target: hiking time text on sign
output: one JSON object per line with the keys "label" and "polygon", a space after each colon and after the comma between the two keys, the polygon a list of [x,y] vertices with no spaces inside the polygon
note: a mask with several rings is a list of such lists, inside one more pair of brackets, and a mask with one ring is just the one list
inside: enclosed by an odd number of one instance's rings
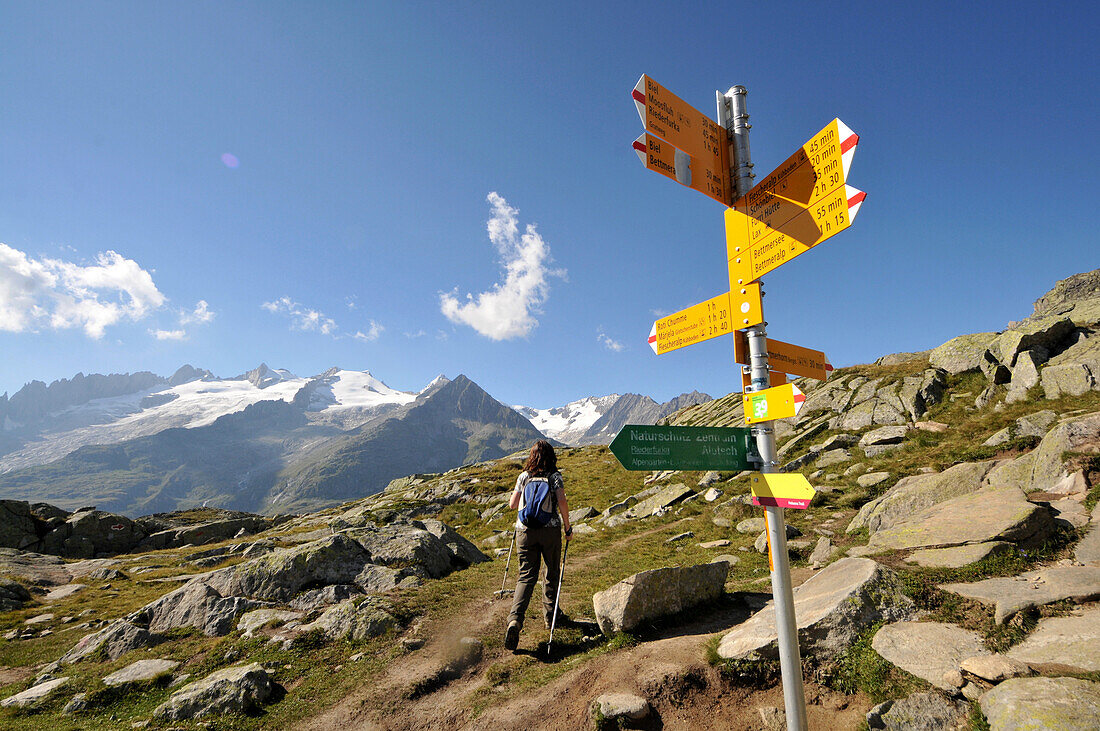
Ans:
{"label": "hiking time text on sign", "polygon": [[742,427],[699,427],[628,425],[622,428],[610,445],[610,450],[626,470],[702,470],[741,471],[755,469],[761,462],[751,429]]}
{"label": "hiking time text on sign", "polygon": [[[632,143],[645,165],[705,194],[728,206],[732,199],[729,172],[729,156],[725,130],[713,120],[643,74],[631,94],[646,132],[664,141],[674,149],[667,149],[665,145],[652,146],[653,140],[644,135]],[[670,175],[667,166],[671,161],[674,171]]]}
{"label": "hiking time text on sign", "polygon": [[660,355],[677,349],[732,332],[736,328],[748,327],[762,322],[761,286],[754,283],[737,288],[734,292],[722,294],[655,321],[649,334],[648,341],[655,354]]}

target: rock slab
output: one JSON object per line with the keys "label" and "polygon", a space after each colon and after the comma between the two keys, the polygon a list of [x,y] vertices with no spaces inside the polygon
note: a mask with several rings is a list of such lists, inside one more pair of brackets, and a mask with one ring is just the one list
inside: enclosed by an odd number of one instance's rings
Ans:
{"label": "rock slab", "polygon": [[69,678],[65,677],[46,681],[36,685],[29,689],[9,697],[0,702],[0,706],[9,707],[25,708],[34,706],[44,700],[54,691],[69,682]]}
{"label": "rock slab", "polygon": [[1011,648],[1007,654],[1009,658],[1036,667],[1046,665],[1066,666],[1075,672],[1100,672],[1100,607],[1094,606],[1076,616],[1054,617],[1041,619],[1038,626],[1022,643]]}
{"label": "rock slab", "polygon": [[872,641],[872,648],[887,661],[941,689],[953,691],[957,686],[953,675],[958,673],[961,660],[988,653],[979,636],[975,633],[952,624],[932,622],[917,622],[905,621],[885,625],[876,634]]}
{"label": "rock slab", "polygon": [[992,731],[1035,731],[1039,729],[1057,729],[1061,731],[1094,731],[1100,724],[1100,683],[1065,677],[1056,678],[1032,677],[1006,680],[981,696],[978,701]]}
{"label": "rock slab", "polygon": [[[823,659],[833,659],[846,650],[863,629],[880,620],[893,621],[911,616],[915,610],[912,600],[904,595],[897,573],[867,558],[845,558],[826,567],[794,590],[794,604],[800,647],[804,656],[814,655]],[[770,603],[722,638],[717,653],[725,659],[777,659],[778,653],[774,604]]]}
{"label": "rock slab", "polygon": [[999,624],[1021,610],[1067,599],[1080,602],[1100,598],[1100,567],[1066,566],[1054,566],[1021,574],[1015,577],[994,578],[972,583],[956,583],[940,585],[940,589],[973,599],[982,603],[995,605],[995,621]]}
{"label": "rock slab", "polygon": [[874,707],[868,713],[866,718],[869,729],[886,729],[890,731],[939,731],[958,728],[969,712],[969,704],[963,701],[950,699],[941,694],[932,692],[924,692],[911,695],[905,699],[887,701]]}
{"label": "rock slab", "polygon": [[181,664],[176,661],[165,659],[143,659],[135,662],[103,678],[103,683],[108,686],[116,686],[152,680],[163,674],[171,672]]}
{"label": "rock slab", "polygon": [[260,664],[255,663],[248,665],[231,667],[220,670],[172,694],[169,699],[154,710],[154,717],[170,720],[180,720],[232,713],[245,713],[254,711],[275,696],[278,688]]}

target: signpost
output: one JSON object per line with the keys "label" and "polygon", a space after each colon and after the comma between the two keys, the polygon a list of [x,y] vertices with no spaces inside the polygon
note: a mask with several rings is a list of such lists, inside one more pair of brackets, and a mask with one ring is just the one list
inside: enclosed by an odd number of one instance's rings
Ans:
{"label": "signpost", "polygon": [[684,470],[695,471],[712,470],[736,472],[756,469],[760,463],[751,429],[732,427],[692,427],[637,425],[627,425],[622,428],[610,445],[612,452],[626,470]]}
{"label": "signpost", "polygon": [[[753,503],[765,509],[781,672],[788,730],[806,731],[807,721],[783,508],[807,508],[816,492],[802,474],[779,474],[772,420],[797,416],[806,398],[785,374],[824,380],[832,369],[823,352],[766,338],[759,278],[850,226],[866,195],[848,184],[847,177],[859,136],[836,118],[767,176],[753,186],[745,87],[737,85],[718,95],[718,124],[643,74],[632,94],[646,131],[633,144],[645,166],[724,203],[729,292],[654,322],[648,343],[658,355],[733,331],[735,361],[748,366],[742,370],[744,416],[751,430],[710,429],[728,436],[694,440],[687,430],[706,431],[703,427],[624,427],[610,447],[626,469],[744,469],[749,462],[761,465],[750,481]],[[718,467],[718,458],[731,460]],[[754,439],[756,451],[748,457]]]}
{"label": "signpost", "polygon": [[743,394],[742,398],[746,424],[751,424],[796,416],[804,404],[805,396],[793,383],[789,383]]}
{"label": "signpost", "polygon": [[767,474],[760,473],[750,476],[750,487],[753,505],[786,508],[807,509],[816,492],[805,477],[799,473],[782,474],[774,473]]}

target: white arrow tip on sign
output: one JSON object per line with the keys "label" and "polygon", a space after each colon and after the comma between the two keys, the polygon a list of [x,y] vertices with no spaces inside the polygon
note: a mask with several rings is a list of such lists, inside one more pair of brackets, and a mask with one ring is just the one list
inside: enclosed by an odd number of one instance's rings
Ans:
{"label": "white arrow tip on sign", "polygon": [[633,147],[644,167],[646,162],[646,149],[647,151],[645,135],[643,132],[633,143]]}
{"label": "white arrow tip on sign", "polygon": [[656,334],[656,322],[654,322],[649,335],[648,341],[651,348],[655,354],[658,354],[658,350]]}
{"label": "white arrow tip on sign", "polygon": [[790,385],[792,390],[795,414],[798,414],[805,402],[805,396],[795,384],[791,383]]}
{"label": "white arrow tip on sign", "polygon": [[632,96],[636,105],[637,110],[644,127],[646,121],[646,107],[645,84],[646,76],[642,74],[632,92]]}
{"label": "white arrow tip on sign", "polygon": [[866,193],[852,186],[845,185],[845,188],[848,201],[849,217],[849,224],[853,221],[866,197]]}
{"label": "white arrow tip on sign", "polygon": [[856,147],[860,137],[852,131],[844,122],[836,118],[841,145],[842,157],[842,165],[845,178],[847,178]]}

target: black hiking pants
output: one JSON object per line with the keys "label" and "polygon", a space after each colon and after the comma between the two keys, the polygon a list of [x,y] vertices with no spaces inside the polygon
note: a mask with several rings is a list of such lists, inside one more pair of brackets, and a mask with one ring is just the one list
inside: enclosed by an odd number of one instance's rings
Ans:
{"label": "black hiking pants", "polygon": [[517,530],[516,536],[519,570],[513,605],[508,620],[509,624],[514,621],[521,627],[539,575],[540,563],[545,562],[547,569],[544,582],[543,602],[544,606],[544,617],[548,625],[553,615],[554,606],[560,572],[561,532],[560,527],[530,528]]}

